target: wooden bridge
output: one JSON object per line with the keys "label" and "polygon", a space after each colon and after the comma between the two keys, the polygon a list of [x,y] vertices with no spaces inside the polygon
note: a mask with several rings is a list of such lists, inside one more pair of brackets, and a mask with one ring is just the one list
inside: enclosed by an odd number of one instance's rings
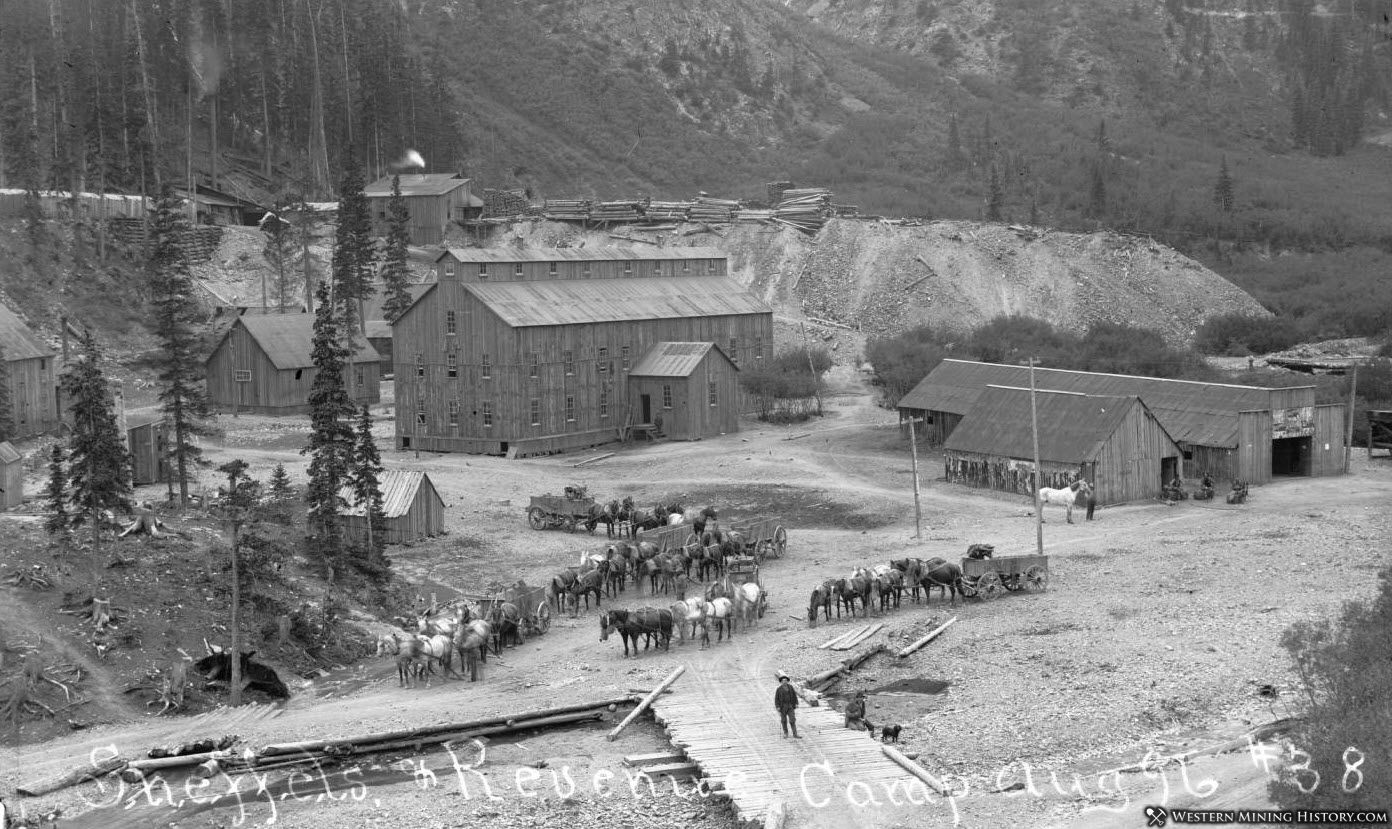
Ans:
{"label": "wooden bridge", "polygon": [[800,739],[784,739],[773,701],[775,681],[717,676],[704,672],[692,675],[652,705],[656,719],[665,726],[672,742],[700,770],[703,777],[722,784],[741,820],[790,827],[916,827],[952,824],[952,810],[948,802],[885,755],[878,740],[861,730],[845,729],[843,715],[827,707],[798,706],[797,717]]}

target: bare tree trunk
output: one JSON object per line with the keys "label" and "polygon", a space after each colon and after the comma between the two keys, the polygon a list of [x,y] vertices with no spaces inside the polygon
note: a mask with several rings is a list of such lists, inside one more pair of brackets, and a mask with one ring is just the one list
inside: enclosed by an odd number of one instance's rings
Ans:
{"label": "bare tree trunk", "polygon": [[[134,0],[128,0],[129,17],[133,22],[142,83],[142,92],[145,100],[146,118],[150,136],[152,159],[159,158],[160,144],[157,122],[155,98],[147,64],[147,55],[146,46]],[[152,170],[157,190],[161,183],[159,163],[155,163]]]}
{"label": "bare tree trunk", "polygon": [[234,524],[232,543],[232,583],[231,587],[232,601],[230,627],[231,651],[230,674],[230,706],[237,706],[241,705],[241,690],[242,682],[240,662],[241,633],[240,628],[240,592],[239,553],[240,527]]}
{"label": "bare tree trunk", "polygon": [[317,14],[310,6],[309,0],[306,1],[306,9],[310,26],[310,34],[312,65],[311,111],[310,116],[308,149],[309,153],[309,181],[315,193],[327,192],[329,188],[329,176],[324,120],[323,86],[317,34]]}
{"label": "bare tree trunk", "polygon": [[268,70],[263,66],[261,70],[261,89],[263,124],[263,174],[268,180],[271,176],[272,156],[271,125],[269,115],[269,103],[267,91],[266,76]]}
{"label": "bare tree trunk", "polygon": [[346,128],[347,142],[349,147],[353,146],[353,110],[350,73],[349,66],[349,50],[344,7],[346,4],[339,4],[342,44],[341,42],[344,73],[344,90],[346,107]]}
{"label": "bare tree trunk", "polygon": [[193,225],[197,225],[197,207],[196,184],[194,180],[193,145],[193,123],[194,101],[193,90],[194,80],[191,63],[188,74],[188,89],[186,97],[187,113],[186,123],[187,127],[186,138],[186,188],[188,199],[189,222]]}

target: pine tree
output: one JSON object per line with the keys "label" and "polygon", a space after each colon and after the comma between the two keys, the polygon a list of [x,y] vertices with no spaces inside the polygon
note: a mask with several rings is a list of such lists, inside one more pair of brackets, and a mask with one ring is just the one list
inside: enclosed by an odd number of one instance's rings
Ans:
{"label": "pine tree", "polygon": [[341,549],[342,534],[338,514],[344,503],[338,491],[348,480],[354,448],[354,436],[351,419],[357,411],[345,388],[343,373],[348,351],[343,345],[334,311],[334,303],[329,301],[327,286],[320,284],[314,324],[312,360],[317,371],[309,394],[311,429],[308,446],[301,453],[311,455],[306,499],[310,505],[308,520],[308,536],[311,550],[331,564]]}
{"label": "pine tree", "polygon": [[159,395],[163,411],[169,418],[173,433],[167,452],[172,461],[173,475],[179,486],[180,507],[187,506],[190,480],[196,467],[208,465],[195,438],[208,433],[206,422],[211,413],[204,387],[204,372],[196,330],[198,315],[188,263],[178,242],[189,227],[183,211],[171,188],[166,184],[157,201],[151,229],[153,248],[149,264],[153,296],[155,332],[163,347],[157,351],[156,365],[161,388]]}
{"label": "pine tree", "polygon": [[70,442],[69,482],[71,487],[71,502],[75,509],[73,525],[87,523],[91,526],[93,549],[93,596],[97,595],[101,572],[99,560],[101,514],[107,510],[129,512],[131,488],[130,461],[119,432],[113,408],[113,395],[100,366],[101,355],[94,337],[89,333],[81,340],[81,353],[67,368],[62,378],[62,390],[72,418],[72,434]]}
{"label": "pine tree", "polygon": [[1110,151],[1110,140],[1107,134],[1105,119],[1100,119],[1094,140],[1097,151],[1100,157],[1107,155]]}
{"label": "pine tree", "polygon": [[49,471],[49,480],[45,492],[48,516],[45,522],[45,529],[51,535],[58,535],[66,537],[72,521],[68,511],[67,472],[65,465],[67,457],[62,445],[55,443],[50,454]]}
{"label": "pine tree", "polygon": [[337,307],[335,315],[340,323],[340,336],[351,341],[353,329],[361,326],[361,302],[372,295],[375,289],[372,280],[375,250],[371,234],[371,224],[366,198],[363,194],[363,178],[356,161],[351,161],[343,177],[340,190],[336,230],[331,269],[333,282],[333,302]]}
{"label": "pine tree", "polygon": [[381,553],[385,546],[383,534],[385,517],[383,510],[383,497],[380,482],[383,466],[372,433],[372,420],[369,407],[364,405],[361,411],[356,438],[356,447],[352,477],[352,486],[355,498],[355,506],[363,507],[367,520],[369,558],[374,558]]}
{"label": "pine tree", "polygon": [[13,436],[16,428],[11,392],[9,366],[2,347],[0,350],[0,441],[6,440]]}
{"label": "pine tree", "polygon": [[1105,217],[1107,208],[1106,184],[1100,163],[1093,165],[1092,171],[1087,216],[1096,219],[1101,219]]}
{"label": "pine tree", "polygon": [[388,203],[388,231],[384,253],[382,273],[386,298],[383,309],[387,322],[394,322],[411,304],[411,296],[407,288],[409,279],[408,258],[409,235],[407,228],[408,215],[406,203],[400,192],[400,175],[394,175],[392,181],[392,196]]}
{"label": "pine tree", "polygon": [[1222,212],[1231,212],[1234,205],[1234,183],[1229,173],[1229,169],[1226,160],[1226,156],[1222,156],[1219,174],[1214,191],[1214,203]]}
{"label": "pine tree", "polygon": [[992,222],[1002,222],[1002,210],[1004,203],[1004,193],[999,174],[994,162],[990,167],[989,173],[988,192],[986,211],[986,220]]}
{"label": "pine tree", "polygon": [[[279,313],[288,313],[291,274],[301,256],[297,228],[282,216],[293,204],[289,199],[281,199],[276,202],[262,220],[260,227],[266,238],[262,253],[264,258],[276,274],[276,298]],[[270,302],[263,281],[263,304]]]}
{"label": "pine tree", "polygon": [[289,477],[286,471],[283,463],[278,463],[271,474],[269,490],[272,496],[278,500],[288,498],[293,492]]}
{"label": "pine tree", "polygon": [[229,679],[230,705],[236,706],[241,704],[240,652],[241,653],[240,603],[241,582],[240,551],[246,526],[254,520],[254,512],[260,495],[260,484],[246,475],[248,465],[239,458],[217,467],[228,479],[226,495],[219,504],[218,513],[228,532],[232,566],[230,628],[231,675]]}

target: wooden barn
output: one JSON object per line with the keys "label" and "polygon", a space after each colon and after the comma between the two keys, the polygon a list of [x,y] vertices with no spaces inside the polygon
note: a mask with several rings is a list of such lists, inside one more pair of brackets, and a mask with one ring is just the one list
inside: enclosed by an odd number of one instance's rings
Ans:
{"label": "wooden barn", "polygon": [[452,248],[440,253],[435,261],[436,280],[455,279],[461,283],[650,277],[727,276],[727,254],[716,248],[643,246],[639,247],[565,248]]}
{"label": "wooden barn", "polygon": [[[1062,488],[1080,476],[1094,485],[1098,503],[1113,504],[1159,497],[1164,481],[1174,476],[1183,451],[1139,397],[1086,395],[1068,392],[1044,391],[1036,394],[1041,472],[1045,487]],[[980,392],[972,407],[942,448],[948,482],[1033,496],[1034,451],[1029,389],[989,386]]]}
{"label": "wooden barn", "polygon": [[8,428],[9,435],[22,438],[48,431],[58,426],[57,377],[55,353],[7,307],[0,305],[0,350],[9,384],[12,415]]}
{"label": "wooden barn", "polygon": [[162,413],[149,413],[126,415],[127,447],[131,457],[132,479],[133,484],[140,485],[167,482],[173,478],[170,461],[166,455],[172,432],[167,421]]}
{"label": "wooden barn", "polygon": [[[444,530],[444,503],[430,478],[423,471],[392,469],[384,472],[380,480],[385,518],[384,537],[387,544],[408,543],[439,534]],[[359,544],[367,544],[368,531],[365,507],[355,504],[355,497],[350,487],[344,487],[339,495],[350,505],[339,510],[346,539]]]}
{"label": "wooden barn", "polygon": [[[1316,405],[1315,386],[1270,388],[1055,369],[1035,368],[1035,386],[1040,389],[1094,395],[1139,397],[1183,450],[1181,476],[1194,481],[1207,474],[1222,482],[1238,478],[1257,485],[1283,476],[1325,476],[1343,473],[1345,408],[1338,404]],[[919,418],[918,434],[933,444],[944,446],[984,388],[993,385],[1026,388],[1031,384],[1029,367],[960,360],[944,360],[897,404],[902,422]]]}
{"label": "wooden barn", "polygon": [[[391,324],[387,321],[384,309],[385,299],[382,292],[383,288],[379,285],[376,294],[364,302],[363,319],[365,320],[366,338],[380,357],[381,371],[383,377],[393,372],[392,358],[392,335]],[[413,284],[408,286],[412,303],[420,298],[431,285],[427,284]]]}
{"label": "wooden barn", "polygon": [[7,508],[19,505],[23,502],[23,484],[24,480],[23,457],[7,440],[0,443],[0,508]]}
{"label": "wooden barn", "polygon": [[[409,241],[415,245],[436,245],[441,243],[455,220],[464,220],[483,207],[483,201],[471,193],[471,179],[455,174],[417,174],[400,176],[400,191],[407,204]],[[392,192],[392,177],[388,176],[378,180],[364,188],[375,236],[387,236],[388,205]]]}
{"label": "wooden barn", "polygon": [[[209,401],[218,410],[279,415],[309,412],[308,396],[316,373],[312,360],[313,314],[273,314],[239,317],[220,340],[205,364]],[[361,405],[380,402],[380,359],[360,333],[355,333],[355,351],[344,377],[350,396]]]}
{"label": "wooden barn", "polygon": [[[641,397],[630,393],[629,379],[634,367],[659,343],[716,343],[735,364],[771,357],[773,344],[772,311],[732,279],[717,277],[678,278],[562,280],[531,282],[466,282],[448,277],[432,286],[393,326],[397,447],[517,456],[553,452],[607,443],[641,420]],[[730,423],[739,411],[740,398],[724,392],[728,385],[718,389],[715,408],[730,409],[701,418],[700,423]]]}
{"label": "wooden barn", "polygon": [[638,424],[656,424],[660,416],[660,434],[673,439],[694,440],[738,431],[738,410],[727,403],[739,395],[738,368],[720,347],[710,342],[661,342],[656,344],[638,361],[629,374],[629,408]]}

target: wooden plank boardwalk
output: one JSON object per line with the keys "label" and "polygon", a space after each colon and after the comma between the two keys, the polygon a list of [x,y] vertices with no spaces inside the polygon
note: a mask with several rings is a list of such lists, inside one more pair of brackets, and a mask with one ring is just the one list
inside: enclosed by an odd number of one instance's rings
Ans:
{"label": "wooden plank boardwalk", "polygon": [[[879,742],[864,731],[845,729],[843,715],[827,707],[798,706],[797,716],[800,739],[784,739],[773,703],[774,681],[688,674],[672,693],[660,698],[652,705],[656,719],[665,726],[674,745],[701,768],[703,777],[722,782],[741,820],[763,822],[773,806],[782,801],[788,814],[785,827],[924,826],[925,810],[945,812],[940,800],[930,793],[915,778],[883,754]],[[911,790],[918,806],[905,794]]]}

